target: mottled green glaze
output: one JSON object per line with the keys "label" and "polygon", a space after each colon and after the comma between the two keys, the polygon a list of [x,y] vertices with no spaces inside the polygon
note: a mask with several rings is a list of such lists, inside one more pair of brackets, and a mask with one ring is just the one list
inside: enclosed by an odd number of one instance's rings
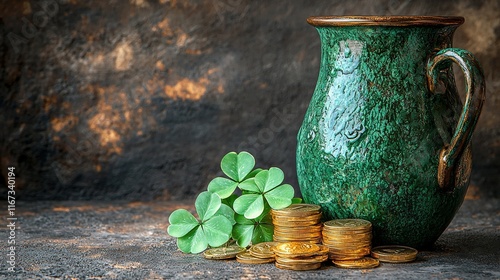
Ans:
{"label": "mottled green glaze", "polygon": [[374,244],[400,244],[419,248],[431,245],[446,228],[463,201],[469,182],[471,167],[470,145],[468,141],[457,164],[455,186],[451,192],[442,191],[438,186],[437,175],[440,150],[451,141],[462,109],[462,105],[457,92],[450,64],[443,68],[445,92],[438,94],[431,93],[428,89],[426,71],[428,62],[438,50],[451,47],[453,33],[457,25],[424,25],[416,26],[316,26],[321,40],[321,62],[318,82],[298,136],[297,159],[297,169],[300,188],[305,202],[322,205],[324,219],[361,217],[372,222],[374,233]]}

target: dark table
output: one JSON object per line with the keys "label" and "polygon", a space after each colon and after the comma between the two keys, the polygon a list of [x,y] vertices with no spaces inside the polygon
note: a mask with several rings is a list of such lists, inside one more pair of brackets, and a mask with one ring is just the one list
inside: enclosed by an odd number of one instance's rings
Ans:
{"label": "dark table", "polygon": [[50,279],[54,278],[73,279],[164,279],[312,279],[361,278],[384,279],[392,278],[411,279],[500,279],[500,199],[471,197],[465,201],[452,223],[430,251],[421,251],[416,262],[404,264],[383,264],[376,269],[359,270],[339,269],[326,262],[320,270],[302,272],[277,269],[273,264],[253,265],[244,265],[234,261],[215,261],[205,260],[202,255],[185,254],[176,249],[176,240],[167,234],[168,216],[174,209],[183,208],[193,210],[193,201],[173,202],[31,202],[18,201],[16,207],[17,224],[16,235],[16,273],[8,272],[6,262],[7,236],[10,232],[6,226],[2,226],[0,278],[15,279]]}

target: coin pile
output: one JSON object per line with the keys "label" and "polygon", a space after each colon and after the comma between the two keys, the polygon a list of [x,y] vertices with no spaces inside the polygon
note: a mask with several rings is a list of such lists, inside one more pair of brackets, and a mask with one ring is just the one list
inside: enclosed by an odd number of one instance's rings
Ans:
{"label": "coin pile", "polygon": [[246,264],[260,264],[274,262],[275,258],[274,252],[272,250],[273,247],[279,243],[273,242],[263,242],[251,246],[247,251],[236,254],[236,258],[238,262]]}
{"label": "coin pile", "polygon": [[338,219],[336,220],[331,220],[324,223],[322,232],[323,238],[323,244],[329,247],[329,258],[336,261],[353,260],[360,259],[370,254],[372,234],[372,226],[370,222],[362,219]]}
{"label": "coin pile", "polygon": [[248,250],[249,253],[253,256],[257,258],[266,259],[275,259],[275,255],[273,251],[272,252],[272,248],[278,244],[277,242],[262,242],[251,246]]}
{"label": "coin pile", "polygon": [[272,248],[275,254],[275,260],[276,258],[275,266],[280,269],[297,270],[309,270],[318,269],[324,261],[328,260],[328,254],[329,250],[327,246],[305,242],[286,242],[284,243],[280,243]]}
{"label": "coin pile", "polygon": [[371,256],[378,259],[380,262],[398,263],[410,262],[415,260],[418,253],[416,249],[409,247],[403,246],[392,245],[388,246],[381,246],[373,248],[371,252]]}
{"label": "coin pile", "polygon": [[271,212],[274,228],[273,240],[277,242],[308,242],[317,244],[321,243],[321,214],[319,205],[307,204],[293,204],[286,208],[278,210],[271,210]]}
{"label": "coin pile", "polygon": [[274,257],[268,258],[261,258],[253,256],[249,251],[245,251],[237,254],[236,257],[237,262],[245,264],[261,264],[273,262],[275,261],[275,258]]}

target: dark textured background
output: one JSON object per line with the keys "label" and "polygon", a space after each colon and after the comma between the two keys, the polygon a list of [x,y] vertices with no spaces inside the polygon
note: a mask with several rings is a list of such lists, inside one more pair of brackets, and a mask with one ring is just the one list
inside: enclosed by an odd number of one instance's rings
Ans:
{"label": "dark textured background", "polygon": [[318,33],[304,21],[311,15],[340,15],[357,14],[390,15],[460,15],[466,18],[465,24],[456,31],[455,46],[472,51],[484,67],[487,85],[487,97],[474,139],[474,166],[470,198],[478,196],[499,196],[500,172],[500,73],[500,0],[477,1],[251,1],[247,0],[191,1],[157,0],[97,1],[57,0],[35,1],[7,0],[0,3],[0,66],[0,168],[4,185],[8,165],[16,167],[18,200],[70,199],[116,199],[135,200],[191,198],[207,186],[208,182],[219,173],[219,160],[226,152],[245,149],[253,153],[261,167],[278,166],[284,169],[287,181],[297,187],[295,168],[295,138],[316,83],[320,54]]}

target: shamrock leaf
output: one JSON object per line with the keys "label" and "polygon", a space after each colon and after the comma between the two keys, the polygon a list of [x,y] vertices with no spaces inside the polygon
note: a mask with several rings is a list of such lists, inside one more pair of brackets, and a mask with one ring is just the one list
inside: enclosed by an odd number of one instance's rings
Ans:
{"label": "shamrock leaf", "polygon": [[214,178],[208,185],[208,191],[218,194],[223,199],[228,197],[233,194],[233,193],[240,183],[248,179],[252,178],[262,170],[258,168],[252,171],[255,164],[255,160],[252,155],[246,152],[241,152],[238,154],[232,152],[225,155],[221,162],[221,168],[223,171],[230,179],[221,177]]}
{"label": "shamrock leaf", "polygon": [[240,182],[250,173],[255,165],[255,160],[253,156],[247,152],[244,151],[237,154],[234,152],[229,153],[224,156],[221,162],[221,168],[224,173],[230,178],[235,181]]}
{"label": "shamrock leaf", "polygon": [[268,170],[264,170],[260,172],[256,175],[254,179],[255,183],[262,192],[266,192],[274,188],[283,182],[284,178],[284,174],[282,170],[278,168],[274,167],[272,167]]}
{"label": "shamrock leaf", "polygon": [[236,222],[234,218],[235,213],[231,207],[225,204],[221,204],[219,210],[214,214],[216,215],[220,215],[225,217],[230,221],[233,226]]}
{"label": "shamrock leaf", "polygon": [[178,247],[182,252],[187,253],[198,253],[204,251],[208,247],[208,243],[202,227],[198,226],[197,227],[184,236],[177,239],[177,243]]}
{"label": "shamrock leaf", "polygon": [[170,215],[169,220],[170,225],[167,229],[168,234],[174,237],[181,237],[185,235],[193,229],[199,225],[198,220],[188,211],[184,209],[177,209]]}
{"label": "shamrock leaf", "polygon": [[207,221],[201,226],[204,230],[207,240],[208,244],[212,247],[218,247],[222,245],[228,241],[231,235],[231,230],[232,232],[233,225],[226,217],[222,216],[215,216]]}
{"label": "shamrock leaf", "polygon": [[235,217],[236,223],[233,228],[232,233],[233,238],[235,239],[239,247],[247,247],[250,243],[253,235],[254,225],[255,223],[251,220],[247,219],[242,215],[240,215],[236,214]]}
{"label": "shamrock leaf", "polygon": [[270,212],[264,212],[261,219],[256,219],[256,222],[252,238],[252,244],[257,244],[262,242],[266,242],[273,241],[274,227],[272,223],[272,219],[270,214],[268,213]]}
{"label": "shamrock leaf", "polygon": [[266,198],[267,203],[269,203],[270,207],[274,209],[280,209],[284,208],[288,206],[292,203],[292,199],[294,194],[294,190],[292,186],[288,184],[284,184],[282,185],[274,188],[264,194],[265,200]]}
{"label": "shamrock leaf", "polygon": [[239,186],[240,189],[243,190],[251,192],[255,192],[257,193],[261,191],[258,187],[255,182],[255,178],[250,178],[240,183]]}
{"label": "shamrock leaf", "polygon": [[237,224],[233,228],[233,232],[232,234],[237,243],[241,247],[247,247],[250,243],[255,244],[262,242],[271,241],[273,240],[273,226],[271,217],[269,213],[269,208],[263,214],[255,219],[247,219],[242,215],[235,215]]}
{"label": "shamrock leaf", "polygon": [[260,171],[264,170],[260,168],[257,168],[253,170],[241,181],[244,181],[251,178],[254,178],[256,174],[257,175]]}
{"label": "shamrock leaf", "polygon": [[293,187],[287,184],[280,185],[283,181],[284,175],[281,169],[273,167],[268,170],[263,170],[256,174],[255,177],[246,180],[239,185],[242,190],[242,195],[234,201],[233,207],[235,212],[243,215],[248,219],[254,219],[260,216],[263,212],[266,205],[268,205],[274,209],[280,209],[289,206],[292,202],[294,191]]}
{"label": "shamrock leaf", "polygon": [[233,194],[233,193],[238,185],[238,182],[225,178],[221,177],[216,177],[209,183],[208,187],[208,191],[214,193],[218,194],[222,199],[226,198]]}
{"label": "shamrock leaf", "polygon": [[219,209],[221,205],[221,199],[218,195],[205,191],[206,192],[201,192],[198,196],[195,202],[195,207],[198,215],[201,221],[205,221],[207,220],[215,214]]}
{"label": "shamrock leaf", "polygon": [[250,219],[256,218],[261,215],[264,210],[264,196],[259,193],[251,193],[242,195],[234,201],[233,207],[235,212],[239,214],[244,214],[245,218]]}
{"label": "shamrock leaf", "polygon": [[175,211],[170,215],[169,220],[170,225],[166,231],[172,236],[178,238],[177,243],[180,250],[186,253],[200,253],[209,246],[216,247],[220,246],[228,241],[231,235],[233,224],[235,223],[233,210],[228,206],[221,203],[220,197],[216,194],[207,191],[199,194],[195,202],[195,207],[200,221],[193,216],[189,211],[183,209],[179,209]]}

